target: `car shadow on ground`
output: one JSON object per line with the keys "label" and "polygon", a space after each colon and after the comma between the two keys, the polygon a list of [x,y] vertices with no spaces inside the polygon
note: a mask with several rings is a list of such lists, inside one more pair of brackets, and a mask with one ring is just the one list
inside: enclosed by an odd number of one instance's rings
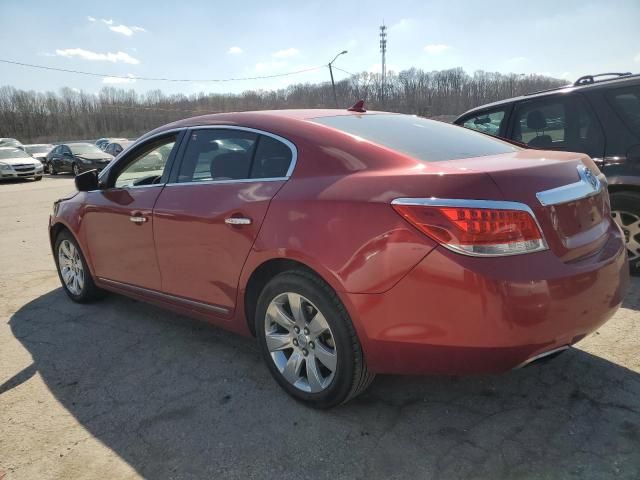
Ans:
{"label": "car shadow on ground", "polygon": [[60,403],[92,434],[147,478],[492,478],[640,478],[640,374],[574,348],[550,362],[496,376],[462,378],[379,376],[367,393],[348,404],[330,411],[315,411],[293,401],[278,388],[262,363],[255,341],[116,295],[92,305],[74,305],[59,288],[24,305],[9,321],[14,335],[32,355],[33,364],[0,386],[0,393],[17,387],[37,372]]}

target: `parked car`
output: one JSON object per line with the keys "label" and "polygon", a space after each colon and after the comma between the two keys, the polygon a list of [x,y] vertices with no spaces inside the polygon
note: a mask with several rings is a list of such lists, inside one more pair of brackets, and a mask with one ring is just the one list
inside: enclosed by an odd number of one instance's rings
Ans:
{"label": "parked car", "polygon": [[8,179],[31,178],[37,181],[41,180],[44,172],[42,163],[38,160],[32,157],[23,150],[13,146],[10,147],[4,146],[0,148],[0,179]]}
{"label": "parked car", "polygon": [[98,139],[95,143],[95,145],[99,148],[104,151],[106,148],[108,144],[116,142],[129,142],[129,140],[125,138],[112,138],[106,137],[104,138]]}
{"label": "parked car", "polygon": [[[640,75],[626,73],[583,76],[570,86],[535,93],[474,108],[460,116],[454,123],[476,130],[524,143],[533,148],[580,152],[590,155],[607,178],[611,201],[613,218],[621,227],[625,235],[629,261],[632,271],[640,272]],[[484,127],[488,124],[494,127],[490,130]]]}
{"label": "parked car", "polygon": [[94,169],[100,171],[107,166],[114,156],[102,151],[94,145],[89,143],[79,143],[60,144],[56,146],[47,154],[46,163],[48,172],[55,176],[58,173],[70,172],[76,175],[85,171]]}
{"label": "parked car", "polygon": [[24,151],[33,157],[45,164],[47,155],[55,146],[51,144],[29,144],[24,146]]}
{"label": "parked car", "polygon": [[[376,373],[400,374],[419,373],[462,374],[504,371],[562,351],[602,325],[617,310],[627,290],[629,275],[622,233],[611,218],[604,178],[588,155],[526,150],[489,136],[444,123],[401,114],[366,113],[359,103],[350,110],[303,110],[217,114],[175,122],[145,135],[99,174],[89,171],[75,178],[78,193],[57,201],[49,224],[51,244],[62,285],[73,302],[89,302],[109,290],[161,305],[246,335],[255,334],[267,366],[277,382],[291,395],[316,407],[329,407],[347,401],[365,389]],[[163,156],[163,165],[150,161],[156,153]]]}
{"label": "parked car", "polygon": [[0,147],[16,147],[20,149],[24,150],[23,144],[19,141],[17,139],[11,138],[0,138]]}
{"label": "parked car", "polygon": [[103,150],[108,153],[115,157],[121,153],[125,149],[133,143],[133,141],[125,140],[120,140],[109,143],[105,146]]}

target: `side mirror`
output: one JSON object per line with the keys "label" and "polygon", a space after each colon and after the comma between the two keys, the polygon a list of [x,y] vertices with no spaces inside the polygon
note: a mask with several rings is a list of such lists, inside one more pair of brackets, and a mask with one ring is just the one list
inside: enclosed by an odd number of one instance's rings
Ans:
{"label": "side mirror", "polygon": [[98,176],[98,171],[94,169],[84,172],[80,174],[75,177],[75,186],[78,191],[91,191],[99,189]]}

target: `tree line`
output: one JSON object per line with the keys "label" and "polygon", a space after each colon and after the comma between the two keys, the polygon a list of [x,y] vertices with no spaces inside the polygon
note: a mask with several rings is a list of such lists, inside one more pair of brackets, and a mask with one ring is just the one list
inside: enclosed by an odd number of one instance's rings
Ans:
{"label": "tree line", "polygon": [[[290,108],[335,108],[332,86],[329,82],[294,84],[282,89],[272,90],[250,90],[237,94],[202,93],[189,95],[177,94],[166,95],[160,89],[141,94],[129,89],[103,87],[97,95],[64,87],[58,92],[25,91],[8,86],[0,87],[0,137],[12,137],[28,143],[97,138],[104,136],[135,137],[158,126],[186,117],[219,112]],[[564,85],[564,81],[540,75],[504,74],[478,71],[470,75],[460,68],[429,72],[413,68],[396,73],[390,72],[383,86],[380,74],[364,72],[335,83],[339,108],[345,108],[363,98],[368,109],[386,110],[448,120],[472,107],[506,98]]]}

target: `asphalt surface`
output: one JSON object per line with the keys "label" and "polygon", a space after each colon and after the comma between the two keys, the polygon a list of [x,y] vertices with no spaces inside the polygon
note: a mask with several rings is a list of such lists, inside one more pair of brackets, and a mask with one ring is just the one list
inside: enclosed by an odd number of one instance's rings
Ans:
{"label": "asphalt surface", "polygon": [[279,389],[262,364],[254,340],[237,337],[216,328],[114,294],[97,304],[83,306],[72,303],[60,289],[48,245],[46,225],[53,200],[74,188],[70,177],[58,176],[38,182],[0,183],[0,479],[211,478],[264,479],[277,478],[378,479],[409,478],[442,479],[640,479],[640,278],[635,278],[623,308],[600,330],[555,360],[498,376],[464,378],[379,376],[367,393],[347,405],[325,412],[311,410],[293,401]]}

